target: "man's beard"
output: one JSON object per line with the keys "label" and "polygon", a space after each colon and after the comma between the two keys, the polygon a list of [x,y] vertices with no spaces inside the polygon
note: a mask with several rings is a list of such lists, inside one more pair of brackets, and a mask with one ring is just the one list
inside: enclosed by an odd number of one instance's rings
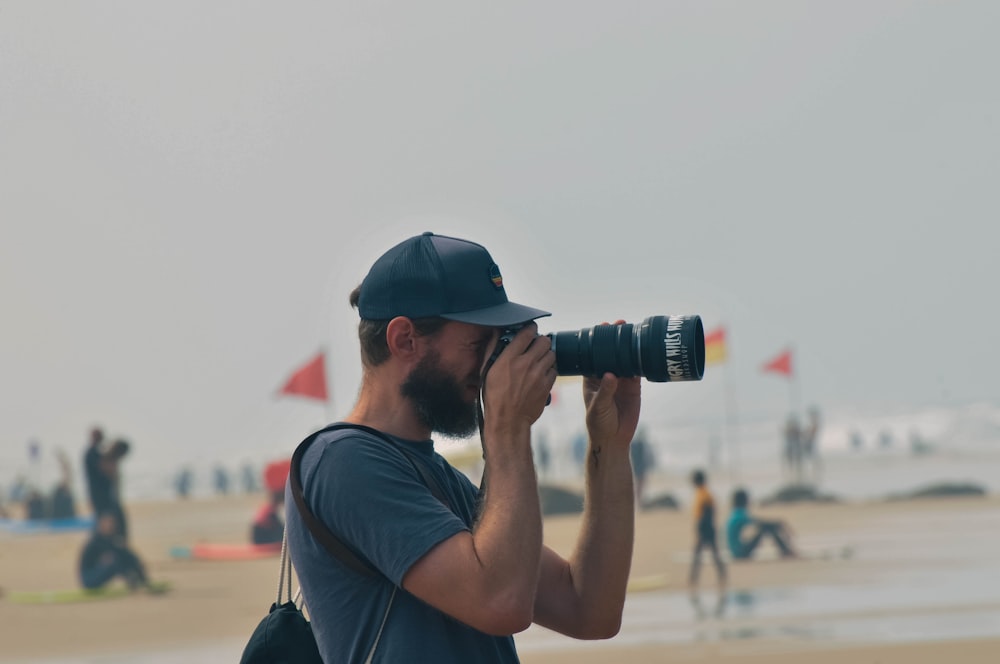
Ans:
{"label": "man's beard", "polygon": [[435,352],[429,352],[410,373],[399,389],[401,394],[412,402],[416,413],[424,425],[434,431],[450,437],[461,438],[468,437],[478,429],[478,420],[476,402],[468,402],[465,397],[465,387],[440,367],[440,355]]}

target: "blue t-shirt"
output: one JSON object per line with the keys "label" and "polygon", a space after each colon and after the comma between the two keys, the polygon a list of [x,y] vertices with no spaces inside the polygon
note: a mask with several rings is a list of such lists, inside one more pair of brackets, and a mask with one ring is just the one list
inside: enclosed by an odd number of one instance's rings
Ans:
{"label": "blue t-shirt", "polygon": [[727,523],[727,540],[731,555],[735,558],[743,558],[747,556],[746,548],[742,540],[741,535],[743,528],[753,521],[745,508],[734,508],[731,513]]}
{"label": "blue t-shirt", "polygon": [[381,572],[379,576],[362,576],[334,558],[309,533],[290,494],[286,497],[286,524],[290,554],[301,586],[317,643],[325,662],[363,662],[371,650],[394,588],[398,586],[373,662],[427,661],[436,663],[519,662],[512,637],[495,637],[471,628],[434,608],[400,588],[406,572],[435,545],[464,530],[471,531],[476,512],[478,489],[434,451],[433,441],[395,440],[414,452],[415,462],[424,464],[441,487],[450,504],[450,509],[434,496],[403,453],[370,433],[348,429],[324,433],[312,444],[302,459],[301,478],[306,502],[317,516],[338,538]]}

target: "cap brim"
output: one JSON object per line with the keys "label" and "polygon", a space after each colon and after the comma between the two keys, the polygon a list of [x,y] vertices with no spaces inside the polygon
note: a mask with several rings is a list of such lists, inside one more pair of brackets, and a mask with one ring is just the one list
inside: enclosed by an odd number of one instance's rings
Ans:
{"label": "cap brim", "polygon": [[465,312],[443,314],[439,316],[445,319],[474,324],[495,327],[501,327],[523,323],[542,317],[550,316],[552,313],[511,302],[507,302],[491,307]]}

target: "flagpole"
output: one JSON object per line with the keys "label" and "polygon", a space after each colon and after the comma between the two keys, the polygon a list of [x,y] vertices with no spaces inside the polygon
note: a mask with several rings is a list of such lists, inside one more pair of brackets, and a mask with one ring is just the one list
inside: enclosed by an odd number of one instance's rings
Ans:
{"label": "flagpole", "polygon": [[735,381],[729,366],[732,362],[728,339],[728,328],[726,324],[722,324],[705,335],[706,357],[706,364],[723,364],[723,407],[724,419],[722,429],[723,444],[728,463],[731,482],[735,485],[741,478],[741,464],[739,450],[738,429]]}
{"label": "flagpole", "polygon": [[741,463],[739,449],[737,412],[736,403],[735,384],[732,379],[729,367],[731,359],[727,358],[725,373],[725,413],[727,436],[727,447],[729,448],[731,481],[735,487],[741,480]]}
{"label": "flagpole", "polygon": [[[798,367],[794,366],[791,373],[789,382],[790,396],[790,401],[791,409],[790,413],[797,416],[799,409],[799,388]],[[794,357],[794,347],[790,344],[787,351]]]}
{"label": "flagpole", "polygon": [[764,372],[771,372],[776,373],[784,377],[788,382],[789,388],[790,412],[786,417],[797,417],[798,399],[798,391],[797,374],[793,360],[794,348],[790,343],[780,354],[765,363],[760,369]]}

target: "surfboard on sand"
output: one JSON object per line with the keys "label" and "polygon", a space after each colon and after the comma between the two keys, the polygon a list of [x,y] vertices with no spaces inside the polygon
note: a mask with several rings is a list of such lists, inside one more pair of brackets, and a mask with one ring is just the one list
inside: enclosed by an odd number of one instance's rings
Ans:
{"label": "surfboard on sand", "polygon": [[281,549],[281,542],[272,544],[262,544],[240,543],[236,544],[218,543],[199,543],[189,546],[175,546],[170,549],[171,558],[202,560],[224,561],[241,560],[249,560],[272,557],[280,555]]}
{"label": "surfboard on sand", "polygon": [[61,532],[83,531],[92,529],[94,525],[94,520],[92,516],[79,516],[57,519],[35,519],[31,520],[17,519],[0,519],[0,530],[14,534],[56,533]]}
{"label": "surfboard on sand", "polygon": [[635,577],[630,577],[627,587],[627,593],[654,591],[666,587],[669,578],[667,574],[653,574]]}
{"label": "surfboard on sand", "polygon": [[0,597],[14,603],[25,604],[51,604],[99,601],[125,597],[132,594],[164,594],[172,588],[169,582],[152,582],[149,588],[132,591],[123,585],[113,585],[91,590],[82,588],[36,591],[14,591]]}

